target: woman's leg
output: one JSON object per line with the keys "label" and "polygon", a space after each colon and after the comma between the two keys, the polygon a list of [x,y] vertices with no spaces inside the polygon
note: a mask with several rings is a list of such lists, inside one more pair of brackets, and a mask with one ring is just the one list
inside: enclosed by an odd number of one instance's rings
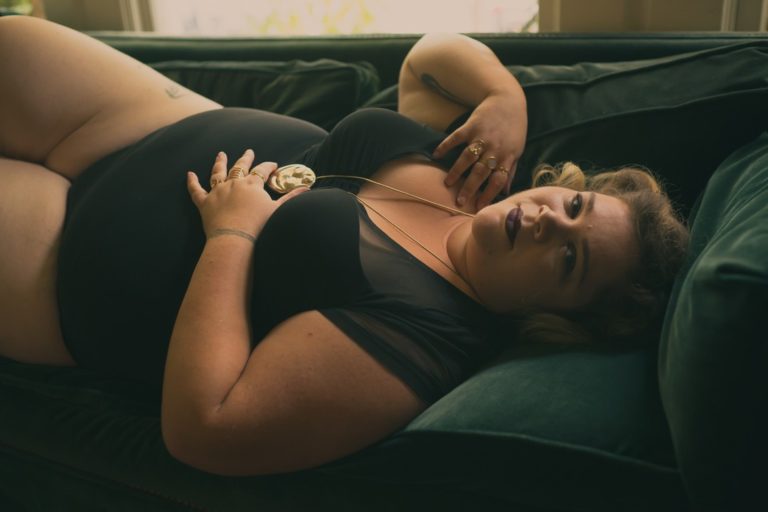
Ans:
{"label": "woman's leg", "polygon": [[0,356],[31,363],[58,365],[74,365],[73,360],[62,340],[55,294],[56,255],[62,226],[69,183],[66,179],[40,166],[25,162],[0,158],[0,265]]}
{"label": "woman's leg", "polygon": [[30,17],[15,16],[0,18],[0,60],[3,78],[0,82],[0,155],[11,158],[40,164],[70,179],[77,177],[80,172],[99,159],[138,140],[157,129],[199,112],[219,108],[218,104],[184,88],[145,65],[88,36],[54,23]]}

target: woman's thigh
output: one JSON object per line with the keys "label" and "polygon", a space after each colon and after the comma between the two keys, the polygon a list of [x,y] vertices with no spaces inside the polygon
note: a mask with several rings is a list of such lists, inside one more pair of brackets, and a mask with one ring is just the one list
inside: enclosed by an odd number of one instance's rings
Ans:
{"label": "woman's thigh", "polygon": [[0,254],[0,355],[24,362],[60,365],[70,365],[74,363],[62,340],[55,294],[56,257],[64,218],[66,198],[69,183],[66,179],[35,164],[0,158]]}
{"label": "woman's thigh", "polygon": [[7,17],[0,19],[0,60],[3,64],[3,78],[0,83],[0,154],[7,157],[36,163],[72,179],[90,164],[164,126],[195,113],[220,107],[219,105],[182,87],[145,65],[86,35],[53,23],[31,17]]}

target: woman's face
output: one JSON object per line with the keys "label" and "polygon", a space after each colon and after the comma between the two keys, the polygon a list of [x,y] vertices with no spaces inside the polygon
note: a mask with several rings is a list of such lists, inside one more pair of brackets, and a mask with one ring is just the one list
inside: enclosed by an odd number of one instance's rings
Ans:
{"label": "woman's face", "polygon": [[489,309],[502,314],[530,307],[552,311],[574,310],[587,305],[600,293],[613,288],[617,289],[628,284],[628,276],[637,263],[637,244],[635,240],[628,206],[617,198],[593,192],[579,192],[560,187],[538,187],[521,192],[481,210],[472,221],[470,234],[465,247],[466,276],[481,300]]}

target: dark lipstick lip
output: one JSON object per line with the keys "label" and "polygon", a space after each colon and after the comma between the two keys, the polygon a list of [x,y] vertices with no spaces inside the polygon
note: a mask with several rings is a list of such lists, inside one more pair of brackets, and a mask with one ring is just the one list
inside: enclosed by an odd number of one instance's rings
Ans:
{"label": "dark lipstick lip", "polygon": [[505,229],[513,249],[517,234],[520,229],[523,212],[521,207],[518,206],[509,211],[505,219]]}

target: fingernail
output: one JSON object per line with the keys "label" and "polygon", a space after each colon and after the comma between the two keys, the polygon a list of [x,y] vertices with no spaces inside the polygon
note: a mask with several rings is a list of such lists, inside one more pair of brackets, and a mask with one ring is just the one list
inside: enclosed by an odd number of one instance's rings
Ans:
{"label": "fingernail", "polygon": [[219,159],[223,158],[224,157],[224,153],[221,151],[219,151],[216,158]]}
{"label": "fingernail", "polygon": [[251,149],[247,149],[245,153],[248,154],[254,154],[254,151]]}
{"label": "fingernail", "polygon": [[457,199],[457,203],[459,206],[463,206],[464,205],[466,201],[466,197],[463,195],[459,195]]}

